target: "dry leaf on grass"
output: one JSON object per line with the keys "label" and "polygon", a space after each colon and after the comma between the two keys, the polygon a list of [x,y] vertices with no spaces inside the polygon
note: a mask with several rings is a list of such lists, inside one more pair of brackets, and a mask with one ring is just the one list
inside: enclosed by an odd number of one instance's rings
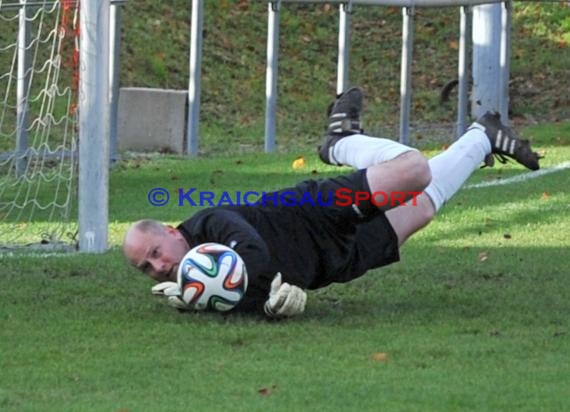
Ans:
{"label": "dry leaf on grass", "polygon": [[304,158],[303,156],[299,156],[293,161],[292,166],[293,169],[299,169],[304,168],[306,163]]}
{"label": "dry leaf on grass", "polygon": [[264,396],[268,396],[272,394],[273,390],[276,389],[277,385],[275,384],[270,387],[259,388],[258,393]]}
{"label": "dry leaf on grass", "polygon": [[388,354],[384,352],[376,352],[372,355],[372,359],[377,362],[386,362],[388,359]]}

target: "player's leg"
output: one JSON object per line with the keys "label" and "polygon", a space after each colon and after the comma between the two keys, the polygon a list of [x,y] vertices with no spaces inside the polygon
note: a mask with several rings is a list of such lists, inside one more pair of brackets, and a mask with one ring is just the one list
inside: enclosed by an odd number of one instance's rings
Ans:
{"label": "player's leg", "polygon": [[345,165],[358,169],[362,169],[391,160],[406,152],[418,150],[399,143],[393,140],[365,135],[362,128],[361,117],[363,102],[363,93],[359,88],[353,87],[342,94],[329,106],[327,132],[322,143],[318,148],[319,157],[324,163],[339,166]]}
{"label": "player's leg", "polygon": [[[499,114],[488,112],[473,123],[468,132],[446,151],[427,162],[417,150],[406,146],[392,140],[372,137],[363,134],[360,119],[363,98],[360,89],[352,88],[338,98],[330,108],[328,133],[319,149],[319,155],[326,164],[347,165],[360,169],[366,168],[368,183],[371,193],[379,192],[390,196],[397,193],[421,191],[425,188],[430,201],[424,198],[416,199],[419,203],[415,212],[397,211],[392,212],[395,221],[402,220],[401,238],[405,240],[411,233],[426,225],[439,208],[456,193],[464,182],[483,161],[488,165],[492,164],[492,155],[496,156],[502,161],[511,158],[533,170],[538,169],[539,155],[531,150],[529,142],[518,138],[514,131],[501,124]],[[397,203],[389,202],[380,208],[386,211],[392,209]],[[431,211],[430,202],[434,204]],[[403,219],[398,218],[403,214]]]}
{"label": "player's leg", "polygon": [[492,150],[486,134],[477,128],[469,131],[446,150],[428,161],[432,177],[430,184],[426,187],[422,195],[415,199],[415,203],[409,202],[404,206],[388,211],[387,216],[395,231],[401,244],[411,235],[428,224],[437,212],[459,189],[476,168],[477,169],[484,159]]}
{"label": "player's leg", "polygon": [[[391,160],[406,152],[415,150],[392,140],[369,136],[364,134],[360,118],[363,104],[363,92],[358,88],[354,87],[339,96],[329,107],[327,133],[322,144],[318,148],[319,156],[324,163],[335,165],[349,165],[359,170]],[[540,156],[530,148],[530,143],[526,140],[520,139],[512,129],[502,124],[500,120],[500,114],[496,112],[487,112],[471,125],[470,129],[480,129],[485,133],[491,145],[491,151],[484,160],[487,166],[493,166],[493,155],[498,158],[500,162],[505,163],[509,157],[532,170],[538,170]]]}
{"label": "player's leg", "polygon": [[497,115],[493,113],[487,113],[473,124],[467,132],[444,152],[429,160],[432,178],[431,182],[417,199],[415,207],[410,202],[405,206],[388,211],[387,216],[395,231],[401,244],[411,235],[427,225],[443,205],[452,198],[468,178],[479,166],[483,162],[488,163],[492,155],[496,155],[504,162],[505,156],[509,157],[529,168],[535,170],[539,168],[538,161],[540,157],[537,153],[532,151],[528,141],[519,139],[512,129],[507,128],[501,124]]}
{"label": "player's leg", "polygon": [[363,98],[361,90],[357,88],[352,88],[339,96],[329,109],[329,120],[327,134],[323,143],[319,148],[319,157],[326,163],[336,165],[347,165],[359,169],[366,169],[369,188],[371,193],[377,193],[377,201],[381,210],[388,210],[410,199],[414,194],[423,190],[430,181],[430,171],[427,161],[421,153],[415,149],[399,143],[393,140],[363,135],[360,119]]}

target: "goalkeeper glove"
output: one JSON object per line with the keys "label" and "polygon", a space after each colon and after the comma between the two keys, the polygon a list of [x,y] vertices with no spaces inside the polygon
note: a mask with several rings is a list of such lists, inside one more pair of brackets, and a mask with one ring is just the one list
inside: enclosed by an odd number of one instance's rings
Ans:
{"label": "goalkeeper glove", "polygon": [[176,282],[168,281],[166,282],[162,282],[152,287],[151,291],[153,295],[158,295],[167,297],[167,301],[169,305],[177,309],[184,310],[189,310],[192,308],[184,302],[181,295],[182,295],[180,288]]}
{"label": "goalkeeper glove", "polygon": [[304,312],[306,303],[307,295],[302,289],[298,287],[282,281],[282,277],[281,273],[277,273],[277,274],[272,282],[269,297],[264,306],[265,313],[270,317],[275,318],[293,316],[298,315]]}

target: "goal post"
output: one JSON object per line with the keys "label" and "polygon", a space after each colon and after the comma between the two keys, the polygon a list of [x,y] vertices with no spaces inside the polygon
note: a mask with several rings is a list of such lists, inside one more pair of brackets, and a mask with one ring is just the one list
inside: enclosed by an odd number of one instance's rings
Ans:
{"label": "goal post", "polygon": [[[110,119],[117,114],[111,112],[114,103],[116,111],[118,64],[118,8],[128,0],[0,0],[0,252],[17,249],[49,251],[74,250],[91,253],[100,253],[108,249],[108,192],[111,151]],[[114,52],[115,64],[110,65],[110,52]]]}
{"label": "goal post", "polygon": [[109,85],[109,34],[110,0],[90,0],[80,2],[80,68],[81,72],[79,90],[79,181],[78,190],[79,250],[83,252],[96,253],[104,252],[108,246],[108,196],[109,174],[109,101],[108,97]]}

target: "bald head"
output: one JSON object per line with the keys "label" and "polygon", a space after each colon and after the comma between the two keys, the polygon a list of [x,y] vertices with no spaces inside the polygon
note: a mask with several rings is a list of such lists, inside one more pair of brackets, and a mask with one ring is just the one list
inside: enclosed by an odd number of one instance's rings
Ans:
{"label": "bald head", "polygon": [[132,228],[137,230],[143,233],[154,233],[159,234],[164,232],[166,227],[164,224],[158,221],[150,219],[145,219],[135,222],[132,226]]}
{"label": "bald head", "polygon": [[166,226],[162,223],[158,221],[150,219],[144,219],[133,223],[127,231],[124,238],[123,245],[123,252],[130,262],[130,252],[140,243],[141,239],[151,237],[163,237],[166,231]]}
{"label": "bald head", "polygon": [[157,221],[148,219],[135,222],[128,230],[124,238],[123,247],[123,251],[130,264],[136,267],[158,281],[172,280],[176,280],[176,271],[180,261],[189,249],[187,241],[177,229]]}

